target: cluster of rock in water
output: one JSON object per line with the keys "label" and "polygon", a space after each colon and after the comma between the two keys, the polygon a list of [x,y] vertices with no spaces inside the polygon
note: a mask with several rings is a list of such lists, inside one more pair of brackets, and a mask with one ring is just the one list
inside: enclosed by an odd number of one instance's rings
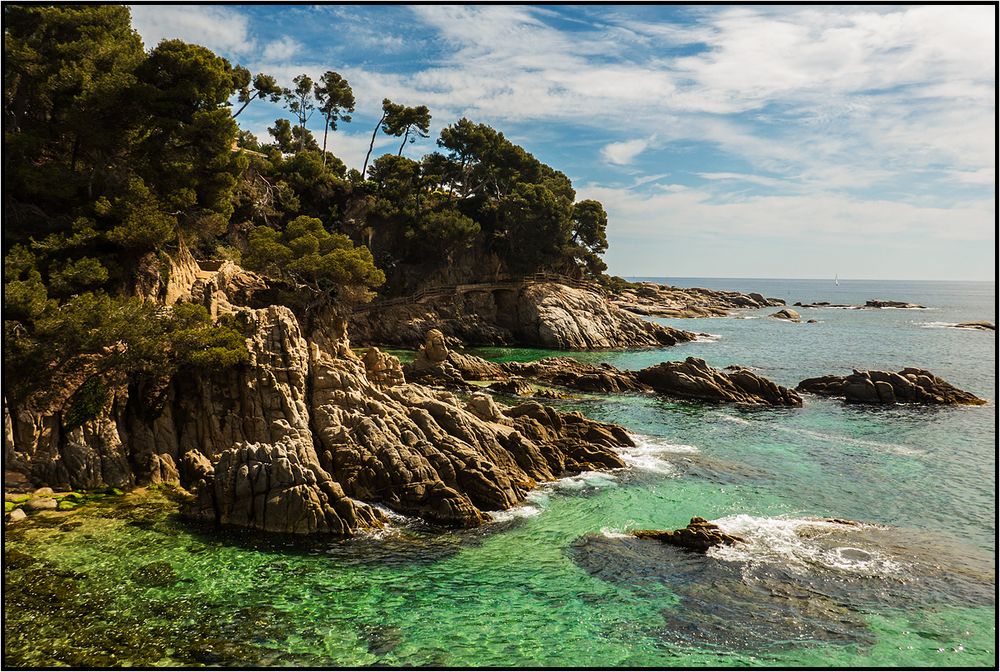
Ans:
{"label": "cluster of rock in water", "polygon": [[624,310],[641,315],[676,318],[719,317],[726,316],[734,309],[751,309],[784,305],[784,300],[777,298],[769,298],[757,293],[744,294],[739,292],[698,288],[681,288],[661,285],[650,282],[641,282],[616,292],[612,298],[613,303]]}
{"label": "cluster of rock in water", "polygon": [[[6,483],[26,491],[43,484],[65,489],[129,488],[163,483],[179,485],[191,493],[188,514],[219,523],[276,532],[349,534],[386,524],[386,516],[375,504],[444,525],[471,526],[489,521],[488,512],[515,507],[539,483],[579,471],[624,467],[618,449],[634,445],[623,427],[559,411],[531,399],[508,407],[481,389],[512,396],[555,397],[569,391],[658,394],[673,398],[752,405],[802,406],[801,395],[740,366],[716,370],[697,357],[630,372],[561,358],[499,364],[453,350],[448,344],[466,336],[565,348],[660,346],[694,339],[694,334],[651,323],[616,307],[602,296],[577,287],[534,282],[504,296],[454,298],[454,303],[399,307],[397,316],[378,315],[395,336],[384,339],[371,319],[358,328],[369,338],[409,344],[420,329],[422,346],[413,363],[402,367],[398,359],[373,347],[359,359],[347,340],[347,321],[332,314],[315,318],[307,335],[290,309],[279,305],[254,306],[253,295],[267,289],[261,279],[227,262],[205,271],[189,256],[178,259],[166,285],[152,289],[165,304],[186,300],[204,303],[212,315],[233,314],[247,335],[250,363],[222,372],[178,376],[155,395],[134,384],[117,389],[97,418],[69,430],[58,412],[28,408],[4,408]],[[867,402],[984,403],[923,371],[908,369],[896,374],[872,372],[804,381],[797,390]],[[727,305],[773,305],[760,295],[709,292]],[[640,287],[636,296],[662,302],[664,293]],[[493,302],[480,312],[469,310],[462,301]]]}

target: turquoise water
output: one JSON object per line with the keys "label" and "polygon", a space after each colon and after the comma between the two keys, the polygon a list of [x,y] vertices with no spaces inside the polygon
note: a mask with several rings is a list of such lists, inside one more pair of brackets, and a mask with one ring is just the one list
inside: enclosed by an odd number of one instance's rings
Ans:
{"label": "turquoise water", "polygon": [[[755,291],[793,301],[863,302],[871,298],[906,300],[929,306],[928,311],[803,309],[817,325],[761,319],[774,310],[746,311],[736,318],[661,321],[714,336],[670,349],[573,354],[582,359],[635,368],[696,355],[717,366],[741,363],[787,386],[811,376],[868,368],[923,367],[990,401],[984,408],[858,408],[808,396],[802,409],[748,410],[638,396],[584,395],[551,403],[625,425],[640,441],[625,456],[629,468],[607,474],[589,473],[544,485],[523,505],[477,531],[441,531],[401,518],[389,533],[343,541],[294,539],[218,533],[178,520],[162,492],[89,507],[52,523],[29,523],[6,535],[5,548],[33,556],[7,565],[5,655],[11,664],[315,665],[546,666],[996,666],[995,596],[996,342],[994,333],[941,328],[942,323],[995,319],[995,287],[987,283],[910,283],[673,279],[671,283]],[[630,529],[680,527],[695,515],[711,519],[748,540],[744,548],[695,556],[624,535]],[[168,562],[175,575],[165,586],[149,585],[135,569],[152,562]],[[527,359],[559,353],[520,349],[482,349],[478,353],[498,359]],[[815,516],[871,522],[861,528],[814,521]]]}

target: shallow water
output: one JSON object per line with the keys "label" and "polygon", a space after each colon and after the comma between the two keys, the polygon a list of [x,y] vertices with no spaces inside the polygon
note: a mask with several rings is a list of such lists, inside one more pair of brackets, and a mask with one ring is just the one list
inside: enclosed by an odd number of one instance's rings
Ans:
{"label": "shallow water", "polygon": [[[986,407],[869,409],[808,396],[803,409],[751,410],[625,395],[584,395],[552,404],[627,426],[638,446],[625,451],[626,470],[584,474],[540,487],[524,504],[479,530],[441,531],[400,518],[389,533],[343,541],[263,538],[196,527],[177,518],[162,494],[87,507],[49,523],[28,523],[6,535],[5,652],[11,664],[319,665],[546,666],[995,666],[995,334],[927,326],[994,318],[994,285],[983,283],[879,283],[701,280],[689,284],[756,291],[794,301],[864,302],[868,298],[907,300],[930,306],[928,311],[815,309],[799,311],[819,324],[796,324],[766,319],[662,320],[674,326],[721,336],[668,349],[573,355],[630,369],[696,355],[717,366],[742,363],[787,386],[812,375],[919,365],[990,401]],[[748,540],[746,545],[693,555],[623,534],[631,529],[681,527],[697,514]],[[155,586],[138,567],[166,561],[176,575]],[[558,353],[490,348],[479,353],[503,359],[527,359]],[[828,517],[866,521],[863,527],[814,520]],[[767,310],[745,312],[740,317],[763,318]]]}

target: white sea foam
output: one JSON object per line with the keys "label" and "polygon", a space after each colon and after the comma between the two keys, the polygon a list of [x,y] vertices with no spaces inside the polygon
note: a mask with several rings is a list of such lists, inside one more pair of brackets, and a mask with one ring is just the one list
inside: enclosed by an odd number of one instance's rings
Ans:
{"label": "white sea foam", "polygon": [[703,333],[699,333],[694,340],[694,342],[716,342],[722,339],[722,336],[713,334]]}
{"label": "white sea foam", "polygon": [[629,467],[642,471],[671,475],[676,475],[676,469],[668,460],[662,459],[664,455],[684,453],[688,454],[698,452],[697,447],[684,444],[674,444],[660,438],[636,434],[629,434],[636,446],[620,450],[620,455]]}
{"label": "white sea foam", "polygon": [[630,437],[637,446],[625,450],[636,455],[647,454],[678,453],[695,453],[700,451],[696,446],[685,444],[678,444],[672,443],[662,438],[639,434],[629,434]]}
{"label": "white sea foam", "polygon": [[492,511],[487,513],[494,522],[505,522],[520,518],[527,518],[539,515],[541,511],[540,507],[529,505],[520,505],[504,511]]}
{"label": "white sea foam", "polygon": [[[362,536],[378,539],[382,539],[398,533],[402,530],[411,527],[420,522],[419,518],[409,516],[396,512],[381,504],[367,504],[384,515],[388,522],[381,528],[377,528],[361,531]],[[356,504],[360,505],[365,504],[358,500],[354,500]]]}
{"label": "white sea foam", "polygon": [[567,491],[575,491],[582,490],[589,487],[593,488],[608,487],[617,487],[618,483],[616,477],[612,474],[604,472],[592,471],[586,471],[573,476],[562,478],[544,485],[550,488]]}
{"label": "white sea foam", "polygon": [[656,457],[652,455],[635,455],[628,453],[622,453],[621,456],[629,467],[642,471],[670,475],[676,475],[677,472],[673,465],[667,461]]}
{"label": "white sea foam", "polygon": [[744,418],[723,414],[725,415],[718,416],[721,420],[735,424],[744,425],[752,425],[752,422]]}
{"label": "white sea foam", "polygon": [[[386,516],[390,522],[399,525],[405,525],[410,524],[419,520],[418,518],[407,516],[392,510],[381,504],[376,503],[368,505],[377,510]],[[360,504],[362,503],[357,500],[353,500]]]}
{"label": "white sea foam", "polygon": [[713,520],[725,533],[742,538],[746,542],[728,546],[718,546],[709,550],[708,555],[720,560],[745,563],[779,563],[793,571],[802,572],[817,566],[828,569],[868,576],[898,576],[904,572],[900,563],[878,550],[850,545],[828,548],[818,543],[818,538],[832,532],[852,532],[858,526],[817,519],[803,518],[769,518],[741,514]]}
{"label": "white sea foam", "polygon": [[624,528],[600,527],[600,533],[605,537],[611,539],[619,539],[632,537],[631,535],[625,532]]}

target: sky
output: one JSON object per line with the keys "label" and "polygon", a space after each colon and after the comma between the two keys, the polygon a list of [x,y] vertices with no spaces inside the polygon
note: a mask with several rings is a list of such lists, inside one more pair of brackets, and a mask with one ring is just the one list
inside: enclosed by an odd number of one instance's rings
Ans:
{"label": "sky", "polygon": [[[544,162],[569,175],[580,199],[597,198],[608,210],[609,272],[621,276],[971,280],[994,279],[996,263],[996,6],[749,6],[284,5],[133,5],[133,24],[149,49],[163,39],[178,38],[205,46],[252,71],[272,74],[286,87],[295,75],[337,71],[349,81],[357,100],[354,118],[330,136],[328,148],[350,167],[360,168],[385,98],[408,105],[428,105],[433,116],[430,138],[408,145],[403,154],[416,158],[434,149],[439,130],[463,117],[493,126]],[[239,124],[265,141],[276,117],[291,117],[280,105],[256,100],[239,116]],[[398,139],[382,135],[374,154],[398,151]],[[320,136],[323,122],[317,113],[308,126]]]}

